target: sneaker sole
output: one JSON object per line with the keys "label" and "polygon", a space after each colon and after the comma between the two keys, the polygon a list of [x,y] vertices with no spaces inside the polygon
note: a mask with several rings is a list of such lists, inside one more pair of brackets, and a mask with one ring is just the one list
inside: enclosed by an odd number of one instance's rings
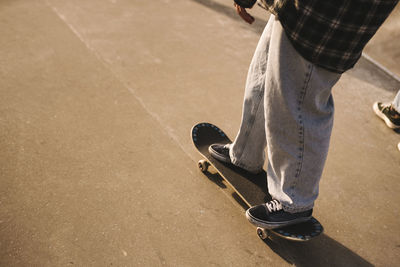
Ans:
{"label": "sneaker sole", "polygon": [[391,122],[387,116],[380,111],[378,106],[378,102],[377,102],[373,104],[373,109],[377,116],[378,116],[383,120],[384,120],[387,126],[392,129],[399,129],[400,127],[400,126],[396,125]]}
{"label": "sneaker sole", "polygon": [[312,216],[300,218],[299,219],[283,222],[278,222],[266,223],[263,221],[257,219],[252,216],[251,215],[247,209],[246,214],[246,218],[247,218],[249,222],[258,227],[260,227],[266,229],[270,229],[270,230],[287,226],[301,223],[305,222],[311,219]]}

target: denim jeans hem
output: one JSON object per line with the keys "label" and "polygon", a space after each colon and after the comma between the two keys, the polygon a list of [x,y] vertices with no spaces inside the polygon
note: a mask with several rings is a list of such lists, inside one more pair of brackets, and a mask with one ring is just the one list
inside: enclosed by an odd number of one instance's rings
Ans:
{"label": "denim jeans hem", "polygon": [[290,213],[295,213],[307,211],[311,209],[313,209],[314,205],[314,204],[304,207],[300,207],[290,206],[283,204],[282,203],[283,210]]}
{"label": "denim jeans hem", "polygon": [[261,167],[256,167],[250,166],[247,164],[243,162],[241,162],[236,158],[231,156],[231,161],[234,165],[246,170],[247,171],[253,173],[257,173],[261,172],[263,168]]}

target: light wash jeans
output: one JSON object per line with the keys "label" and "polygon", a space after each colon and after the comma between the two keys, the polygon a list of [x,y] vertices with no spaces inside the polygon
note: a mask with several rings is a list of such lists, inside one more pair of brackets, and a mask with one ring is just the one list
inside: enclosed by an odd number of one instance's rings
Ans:
{"label": "light wash jeans", "polygon": [[400,90],[399,90],[392,103],[392,107],[399,113],[400,113]]}
{"label": "light wash jeans", "polygon": [[252,60],[247,77],[241,125],[237,136],[230,148],[230,156],[233,164],[254,172],[262,169],[265,159],[265,147],[268,154],[268,164],[267,175],[269,192],[273,198],[281,202],[285,211],[292,212],[301,212],[312,208],[319,192],[319,183],[327,155],[333,122],[334,106],[331,90],[341,75],[321,68],[303,59],[290,43],[279,21],[271,16],[261,37]]}

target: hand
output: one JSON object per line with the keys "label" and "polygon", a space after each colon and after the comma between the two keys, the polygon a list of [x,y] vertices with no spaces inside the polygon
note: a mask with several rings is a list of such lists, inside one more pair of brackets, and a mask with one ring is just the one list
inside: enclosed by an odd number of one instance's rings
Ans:
{"label": "hand", "polygon": [[236,9],[237,12],[242,19],[248,23],[251,24],[253,23],[255,19],[248,13],[247,13],[246,9],[241,7],[235,3],[234,4],[234,5]]}

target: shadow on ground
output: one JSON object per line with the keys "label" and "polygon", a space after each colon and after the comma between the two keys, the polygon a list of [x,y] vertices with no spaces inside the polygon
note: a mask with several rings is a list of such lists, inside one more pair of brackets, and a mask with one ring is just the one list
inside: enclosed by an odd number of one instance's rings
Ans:
{"label": "shadow on ground", "polygon": [[208,179],[217,185],[221,188],[227,188],[227,187],[224,182],[224,179],[217,173],[212,170],[211,171],[203,172]]}
{"label": "shadow on ground", "polygon": [[264,241],[267,246],[287,262],[299,266],[356,266],[361,267],[368,266],[374,266],[352,251],[326,235],[322,233],[322,235],[313,240],[306,242],[294,242],[282,239],[277,237],[273,237]]}
{"label": "shadow on ground", "polygon": [[[269,248],[290,264],[293,264],[297,266],[355,266],[362,267],[367,266],[369,267],[373,265],[343,245],[324,234],[308,242],[295,242],[286,240],[273,235],[269,238],[263,241]],[[211,181],[223,189],[227,188],[223,178],[217,173],[204,172],[205,176]],[[236,192],[232,192],[232,196],[237,203],[245,210],[249,207],[246,204]]]}
{"label": "shadow on ground", "polygon": [[361,80],[365,82],[373,85],[386,91],[395,92],[400,88],[400,81],[396,80],[382,69],[376,67],[376,65],[365,58],[361,57],[354,68],[346,72],[346,73],[354,78]]}

